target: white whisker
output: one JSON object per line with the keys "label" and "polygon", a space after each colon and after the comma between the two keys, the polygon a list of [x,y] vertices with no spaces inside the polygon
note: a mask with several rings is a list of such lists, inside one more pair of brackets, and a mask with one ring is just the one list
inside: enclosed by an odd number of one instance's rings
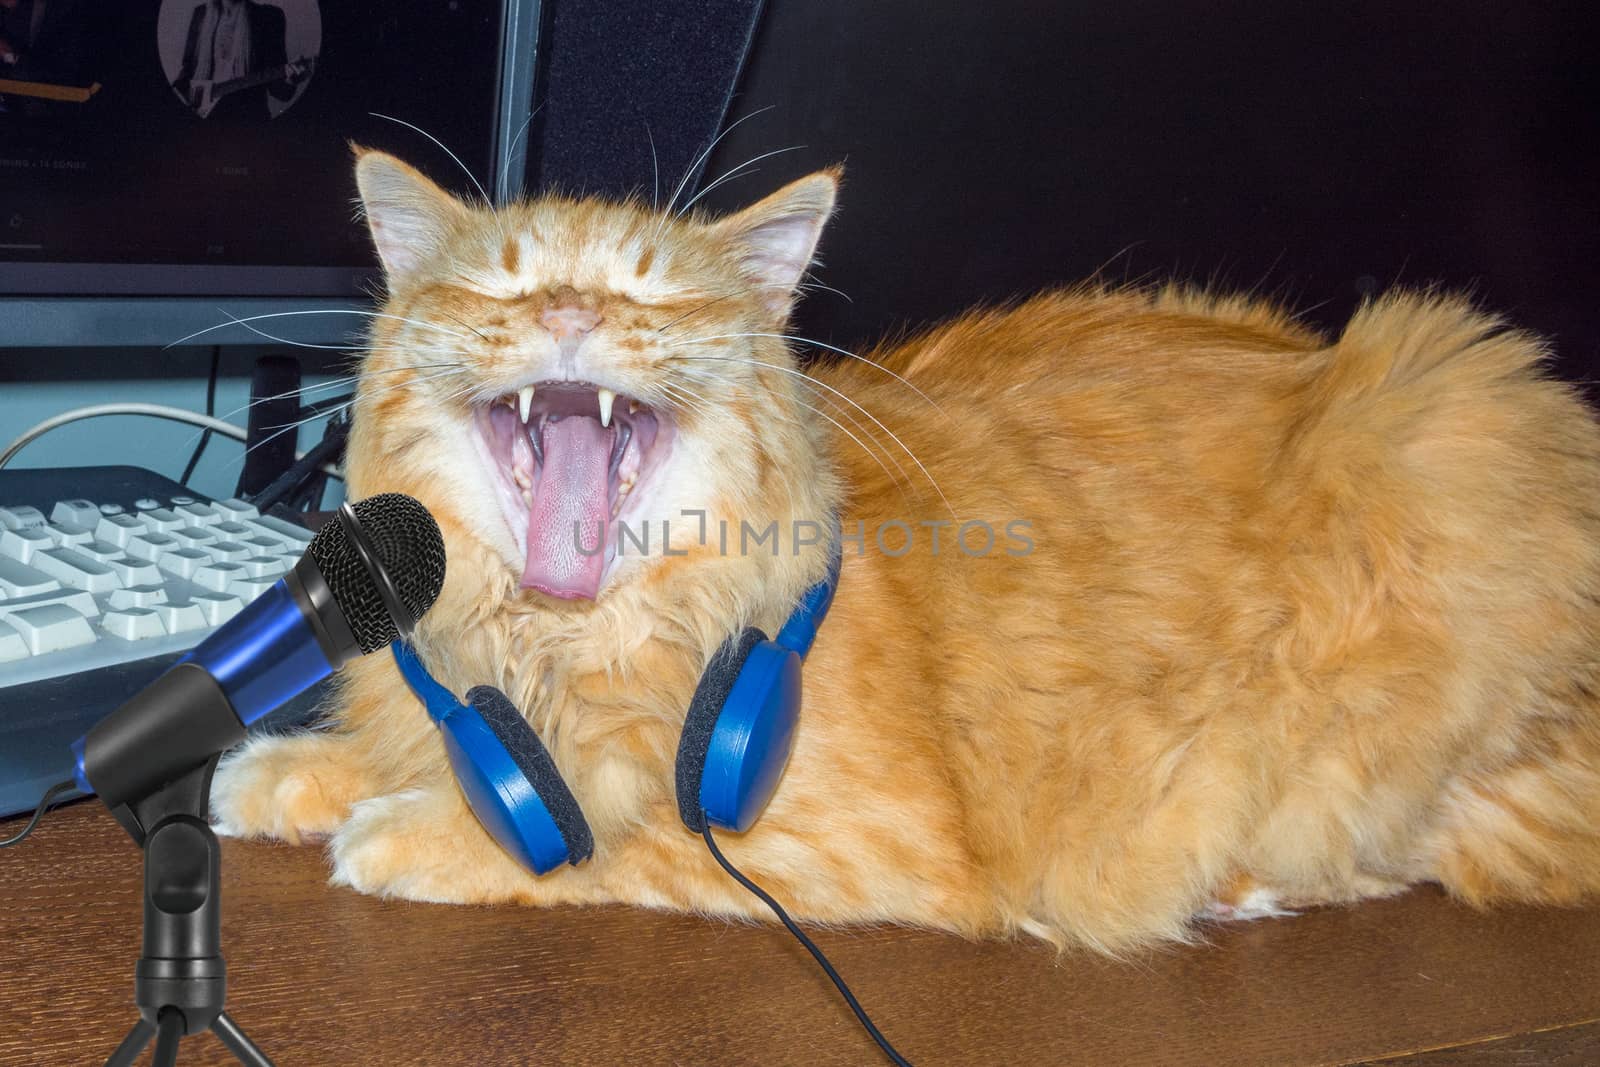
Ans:
{"label": "white whisker", "polygon": [[486,206],[492,207],[493,203],[482,185],[456,154],[434,135],[409,122],[395,117],[369,111],[370,116],[394,122],[407,127],[429,139],[450,157],[472,182]]}
{"label": "white whisker", "polygon": [[517,142],[528,133],[532,122],[545,105],[542,101],[538,107],[534,108],[509,143],[503,156],[502,174],[508,173],[510,169],[510,160],[516,149]]}
{"label": "white whisker", "polygon": [[[891,471],[877,452],[867,446],[852,432],[820,409],[802,400],[795,398],[796,403],[829,422],[853,441],[875,461],[903,495],[909,486],[909,482]],[[885,455],[889,454],[886,450]]]}
{"label": "white whisker", "polygon": [[351,386],[366,377],[445,367],[465,368],[465,362],[444,362],[413,365],[375,370],[361,371],[356,373],[250,401],[218,416],[225,421],[242,412],[263,403]]}
{"label": "white whisker", "polygon": [[[903,485],[911,484],[911,478],[892,450],[886,446],[846,408],[842,407],[834,399],[820,392],[814,393],[818,400],[828,403],[831,409],[837,412],[846,419],[881,451],[884,457],[893,463],[901,478],[896,480],[898,485],[903,478]],[[800,381],[801,385],[812,389],[816,389],[816,383],[808,381]]]}
{"label": "white whisker", "polygon": [[652,210],[659,211],[659,166],[657,150],[648,122],[646,122],[645,127],[651,151],[652,161]]}
{"label": "white whisker", "polygon": [[373,393],[358,396],[347,402],[278,428],[260,442],[243,451],[245,455],[278,437],[324,418],[331,418],[335,413],[347,411],[358,401],[369,401],[393,391],[418,385],[463,372],[458,369],[452,368],[412,380],[404,381],[385,386]]}
{"label": "white whisker", "polygon": [[805,276],[809,280],[796,287],[802,289],[824,291],[837,295],[853,305],[854,301],[849,295],[840,290],[817,281],[810,273],[806,272]]}
{"label": "white whisker", "polygon": [[769,105],[744,116],[725,127],[694,159],[683,175],[663,211],[663,216],[656,232],[658,236],[669,219],[673,208],[689,181],[719,142],[740,125],[748,120],[773,109],[777,105]]}
{"label": "white whisker", "polygon": [[904,443],[897,435],[868,410],[844,393],[798,370],[764,361],[735,357],[697,356],[677,357],[682,359],[740,363],[755,366],[764,367],[807,380],[839,397],[862,413],[894,441],[920,469],[953,517],[959,518],[943,491],[924,464]]}
{"label": "white whisker", "polygon": [[[710,300],[678,316],[656,329],[656,333],[662,333],[686,319],[710,307],[728,300],[747,295],[761,289],[771,288],[790,289],[789,283],[775,282],[754,285]],[[804,285],[793,287],[802,289],[819,288],[827,289],[826,286]]]}
{"label": "white whisker", "polygon": [[231,324],[239,326],[254,334],[272,342],[300,348],[341,352],[356,356],[370,352],[385,352],[412,351],[402,346],[381,346],[365,345],[357,341],[347,345],[328,345],[297,341],[272,334],[253,325],[248,321],[236,318],[224,309],[219,308],[218,311],[229,318]]}
{"label": "white whisker", "polygon": [[676,217],[680,218],[690,210],[695,203],[722,184],[734,178],[745,176],[756,171],[742,172],[743,168],[752,166],[756,163],[777,155],[803,149],[808,146],[796,145],[764,153],[752,158],[727,171],[720,177],[703,188],[676,212]]}
{"label": "white whisker", "polygon": [[469,336],[426,321],[391,314],[355,309],[306,309],[302,310],[261,314],[239,318],[230,316],[230,321],[219,323],[185,336],[167,344],[164,348],[169,349],[210,333],[233,326],[271,319],[318,315],[358,315],[406,322],[420,327],[432,329],[456,337],[470,340]]}
{"label": "white whisker", "polygon": [[667,347],[672,347],[709,341],[742,338],[770,338],[786,340],[824,349],[854,359],[872,367],[893,378],[910,389],[942,415],[949,419],[948,413],[919,388],[907,379],[882,364],[853,352],[815,340],[793,335],[773,333],[735,333],[680,340]]}

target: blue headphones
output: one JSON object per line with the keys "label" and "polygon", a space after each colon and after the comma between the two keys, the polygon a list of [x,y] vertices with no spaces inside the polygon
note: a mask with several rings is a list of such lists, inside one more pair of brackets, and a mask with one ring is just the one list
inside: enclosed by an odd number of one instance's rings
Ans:
{"label": "blue headphones", "polygon": [[[709,662],[691,702],[676,756],[676,791],[681,821],[698,834],[708,823],[742,833],[754,824],[775,791],[789,758],[801,705],[801,665],[831,604],[839,576],[842,556],[836,541],[827,577],[808,590],[774,640],[753,626],[724,642]],[[542,875],[565,863],[576,865],[593,854],[593,838],[582,812],[547,750],[519,711],[500,690],[484,685],[470,690],[464,704],[432,677],[410,645],[400,640],[391,647],[400,671],[441,731],[456,778],[475,816],[496,841],[528,869]]]}

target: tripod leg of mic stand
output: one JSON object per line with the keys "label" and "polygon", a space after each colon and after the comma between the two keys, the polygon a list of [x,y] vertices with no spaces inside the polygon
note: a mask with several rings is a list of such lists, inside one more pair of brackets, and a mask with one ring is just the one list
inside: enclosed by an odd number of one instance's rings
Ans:
{"label": "tripod leg of mic stand", "polygon": [[248,1067],[274,1067],[271,1060],[248,1038],[233,1019],[224,1011],[218,1015],[211,1028],[213,1032],[237,1059]]}
{"label": "tripod leg of mic stand", "polygon": [[140,1017],[106,1062],[105,1067],[130,1067],[141,1054],[157,1032],[157,1026]]}
{"label": "tripod leg of mic stand", "polygon": [[176,1067],[179,1045],[184,1035],[185,1025],[184,1017],[181,1012],[173,1008],[167,1008],[160,1012],[158,1020],[158,1031],[155,1048],[152,1056],[151,1067]]}

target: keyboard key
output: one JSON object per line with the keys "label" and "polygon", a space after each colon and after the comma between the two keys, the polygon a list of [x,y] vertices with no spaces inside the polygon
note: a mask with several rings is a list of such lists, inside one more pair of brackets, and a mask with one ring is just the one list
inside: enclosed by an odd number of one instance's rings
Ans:
{"label": "keyboard key", "polygon": [[59,582],[50,575],[24,563],[0,555],[0,593],[9,599],[53,591],[60,588]]}
{"label": "keyboard key", "polygon": [[257,535],[260,531],[239,521],[224,521],[209,528],[216,531],[220,537],[231,540],[238,540],[243,538]]}
{"label": "keyboard key", "polygon": [[110,591],[119,587],[121,583],[114,572],[101,563],[72,548],[60,547],[36,552],[29,563],[35,568],[55,578],[67,586],[96,593]]}
{"label": "keyboard key", "polygon": [[191,504],[194,503],[194,498],[186,495],[178,495],[171,498],[174,507]]}
{"label": "keyboard key", "polygon": [[128,586],[159,584],[163,580],[157,565],[149,561],[124,556],[102,561],[117,577],[121,585]]}
{"label": "keyboard key", "polygon": [[221,561],[235,562],[255,555],[256,551],[253,547],[232,541],[219,541],[203,546],[205,551],[209,553],[214,560]]}
{"label": "keyboard key", "polygon": [[28,561],[35,552],[46,548],[55,547],[60,543],[51,528],[46,526],[28,527],[0,532],[0,556],[7,557],[24,562]]}
{"label": "keyboard key", "polygon": [[0,601],[0,619],[22,610],[43,606],[56,605],[63,606],[86,618],[95,618],[102,614],[94,596],[83,590],[59,588],[55,590]]}
{"label": "keyboard key", "polygon": [[159,501],[152,498],[141,498],[135,501],[135,508],[141,511],[145,511],[155,509],[160,506]]}
{"label": "keyboard key", "polygon": [[159,508],[140,512],[140,518],[153,530],[161,532],[169,532],[189,525],[188,520],[169,509]]}
{"label": "keyboard key", "polygon": [[102,540],[125,548],[132,537],[150,530],[148,524],[138,517],[126,513],[102,517],[94,528],[94,535],[96,539]]}
{"label": "keyboard key", "polygon": [[209,529],[195,526],[190,526],[171,531],[171,536],[178,541],[181,546],[187,548],[200,547],[219,539],[218,535]]}
{"label": "keyboard key", "polygon": [[74,546],[76,551],[98,562],[103,562],[123,556],[123,549],[119,546],[96,539],[85,543]]}
{"label": "keyboard key", "polygon": [[162,585],[152,584],[131,585],[127,588],[114,591],[108,596],[108,604],[115,609],[144,608],[166,603],[168,599],[166,588]]}
{"label": "keyboard key", "polygon": [[275,554],[288,547],[281,539],[258,534],[254,536],[245,538],[240,542],[260,554],[265,555]]}
{"label": "keyboard key", "polygon": [[295,524],[271,515],[262,515],[250,521],[269,536],[273,536],[297,546],[303,546],[311,541],[313,536],[312,532]]}
{"label": "keyboard key", "polygon": [[156,605],[151,609],[156,613],[169,634],[173,634],[206,629],[207,624],[203,610],[199,605],[188,601]]}
{"label": "keyboard key", "polygon": [[96,638],[87,618],[63,604],[48,604],[7,613],[5,620],[22,638],[32,653],[36,655],[92,644]]}
{"label": "keyboard key", "polygon": [[30,655],[31,651],[22,637],[14,628],[4,621],[0,621],[0,663],[20,659]]}
{"label": "keyboard key", "polygon": [[237,596],[247,603],[252,602],[277,581],[276,577],[263,577],[246,577],[240,578],[230,583],[227,592]]}
{"label": "keyboard key", "polygon": [[234,498],[215,503],[215,507],[225,514],[228,519],[235,521],[257,517],[259,513],[256,507],[242,500]]}
{"label": "keyboard key", "polygon": [[47,520],[43,513],[36,508],[29,506],[16,505],[14,506],[0,507],[0,527],[10,530],[21,529],[45,525]]}
{"label": "keyboard key", "polygon": [[74,499],[57,502],[51,510],[50,519],[54,524],[69,523],[92,529],[100,517],[99,507],[94,503],[83,499]]}
{"label": "keyboard key", "polygon": [[168,534],[153,531],[132,537],[126,547],[128,555],[135,558],[153,561],[163,554],[181,547],[177,541]]}
{"label": "keyboard key", "polygon": [[178,548],[162,554],[157,560],[157,565],[162,571],[188,579],[201,567],[211,562],[210,556],[200,549],[186,548]]}
{"label": "keyboard key", "polygon": [[209,626],[217,626],[229,620],[243,610],[244,603],[238,596],[221,593],[195,593],[192,598],[192,602],[199,606]]}
{"label": "keyboard key", "polygon": [[242,564],[230,562],[217,562],[200,567],[190,576],[190,580],[203,588],[216,592],[226,591],[233,581],[248,578],[248,574]]}
{"label": "keyboard key", "polygon": [[192,525],[212,525],[224,521],[228,516],[209,503],[193,502],[179,504],[175,498],[175,506],[173,510],[178,514],[187,518]]}
{"label": "keyboard key", "polygon": [[112,503],[103,503],[98,506],[99,513],[103,516],[109,516],[123,514],[125,510],[120,504]]}
{"label": "keyboard key", "polygon": [[91,526],[87,526],[71,522],[57,522],[50,527],[60,544],[68,546],[87,542],[94,539]]}
{"label": "keyboard key", "polygon": [[128,641],[135,641],[164,636],[167,632],[157,612],[148,608],[137,607],[107,612],[100,620],[100,626],[107,633]]}
{"label": "keyboard key", "polygon": [[254,556],[239,561],[250,577],[263,577],[276,578],[281,576],[289,570],[289,566],[282,558],[271,556]]}

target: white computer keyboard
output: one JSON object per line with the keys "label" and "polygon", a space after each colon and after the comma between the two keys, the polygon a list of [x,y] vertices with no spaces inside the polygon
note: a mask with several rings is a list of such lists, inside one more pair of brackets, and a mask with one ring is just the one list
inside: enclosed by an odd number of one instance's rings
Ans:
{"label": "white computer keyboard", "polygon": [[213,503],[176,495],[164,504],[154,499],[137,500],[132,507],[80,499],[60,500],[47,513],[37,507],[0,503],[0,688],[190,649],[275,582],[300,559],[313,534],[289,521],[261,514],[239,499]]}

